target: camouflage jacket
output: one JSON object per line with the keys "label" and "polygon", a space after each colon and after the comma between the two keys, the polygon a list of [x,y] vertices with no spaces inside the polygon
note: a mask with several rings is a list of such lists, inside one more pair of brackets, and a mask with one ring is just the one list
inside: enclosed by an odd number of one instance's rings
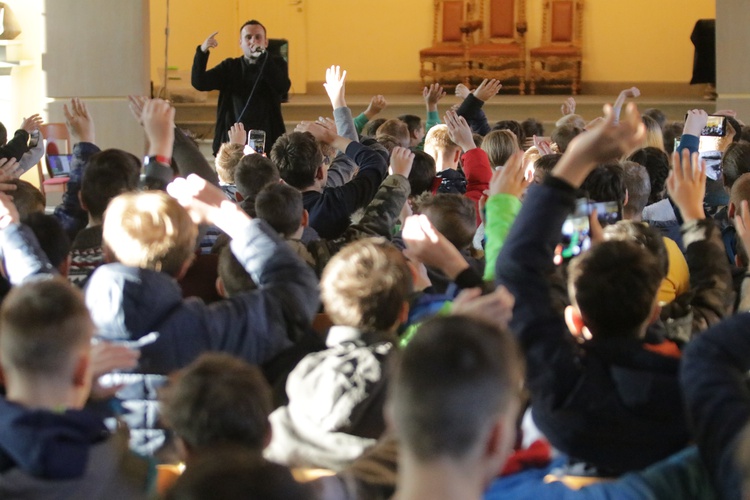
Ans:
{"label": "camouflage jacket", "polygon": [[347,244],[359,239],[370,237],[382,237],[391,240],[393,230],[402,208],[410,193],[410,185],[407,178],[400,175],[390,175],[381,184],[374,198],[364,210],[364,214],[358,222],[350,225],[341,236],[335,239],[320,239],[312,241],[306,246],[297,240],[289,239],[288,241],[292,247],[316,272],[319,278],[330,258]]}

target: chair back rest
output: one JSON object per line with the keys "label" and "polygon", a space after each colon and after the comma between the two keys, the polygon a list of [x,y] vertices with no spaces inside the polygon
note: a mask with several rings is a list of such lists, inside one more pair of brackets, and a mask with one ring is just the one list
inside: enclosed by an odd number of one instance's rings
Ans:
{"label": "chair back rest", "polygon": [[484,42],[511,43],[509,42],[523,43],[524,34],[526,30],[525,5],[525,0],[480,0],[479,7],[479,18],[482,22],[481,36]]}
{"label": "chair back rest", "polygon": [[543,39],[545,44],[560,45],[570,45],[580,47],[581,43],[583,0],[545,0],[544,6],[543,23]]}
{"label": "chair back rest", "polygon": [[49,176],[53,178],[52,170],[47,159],[47,155],[70,154],[72,150],[70,143],[70,136],[67,127],[64,123],[47,123],[39,126],[40,131],[45,141],[45,165]]}
{"label": "chair back rest", "polygon": [[472,0],[434,0],[434,21],[433,44],[446,43],[460,45],[463,41],[464,35],[461,30],[462,26],[466,21],[471,10]]}

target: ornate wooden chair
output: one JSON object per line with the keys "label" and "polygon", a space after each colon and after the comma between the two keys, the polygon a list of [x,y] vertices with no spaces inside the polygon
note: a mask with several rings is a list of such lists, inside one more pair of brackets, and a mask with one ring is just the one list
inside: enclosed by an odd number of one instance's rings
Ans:
{"label": "ornate wooden chair", "polygon": [[531,94],[535,94],[537,85],[541,82],[545,87],[554,88],[564,88],[571,87],[572,95],[577,95],[580,90],[582,57],[581,42],[583,11],[583,0],[544,0],[543,27],[543,46],[530,50],[530,71],[531,75],[530,90]]}
{"label": "ornate wooden chair", "polygon": [[502,81],[505,88],[512,87],[517,87],[520,94],[525,94],[526,70],[525,35],[527,28],[525,16],[525,0],[480,0],[478,18],[481,23],[480,36],[480,42],[469,46],[469,57],[471,64],[471,76],[478,78],[494,78]]}
{"label": "ornate wooden chair", "polygon": [[420,74],[423,85],[427,85],[429,79],[433,82],[444,80],[458,81],[468,83],[468,49],[470,33],[475,29],[476,24],[470,21],[473,8],[473,0],[434,0],[434,19],[433,46],[420,50]]}

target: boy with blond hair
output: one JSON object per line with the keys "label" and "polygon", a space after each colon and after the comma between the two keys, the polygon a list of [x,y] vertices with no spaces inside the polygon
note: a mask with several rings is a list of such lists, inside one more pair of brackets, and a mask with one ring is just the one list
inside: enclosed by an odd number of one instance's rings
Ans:
{"label": "boy with blond hair", "polygon": [[339,470],[350,463],[375,443],[385,429],[383,413],[387,382],[386,365],[395,352],[397,328],[408,316],[408,297],[412,290],[412,276],[404,258],[398,250],[385,240],[372,238],[357,241],[344,248],[331,259],[323,274],[321,282],[323,304],[334,325],[329,331],[326,342],[328,349],[307,355],[290,374],[287,383],[288,405],[279,408],[270,415],[273,432],[271,443],[265,452],[268,459],[290,466],[318,467]]}

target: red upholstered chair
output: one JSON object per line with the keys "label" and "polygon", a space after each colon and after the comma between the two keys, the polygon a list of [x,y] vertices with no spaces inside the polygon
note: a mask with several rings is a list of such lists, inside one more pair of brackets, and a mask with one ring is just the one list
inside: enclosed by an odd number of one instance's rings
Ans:
{"label": "red upholstered chair", "polygon": [[479,79],[490,78],[502,80],[504,88],[517,88],[520,94],[525,94],[526,71],[525,34],[527,27],[525,16],[525,0],[480,0],[478,17],[481,24],[480,43],[469,46],[469,57],[471,65],[471,76]]}
{"label": "red upholstered chair", "polygon": [[[69,178],[63,177],[53,178],[51,168],[48,163],[47,159],[47,155],[52,154],[70,154],[72,151],[69,132],[65,123],[48,123],[40,126],[40,131],[46,142],[44,159],[37,164],[40,186],[40,190],[46,195],[47,192],[64,192]],[[42,168],[42,161],[44,162],[48,177],[46,179]]]}
{"label": "red upholstered chair", "polygon": [[581,42],[583,15],[583,0],[544,0],[543,29],[542,46],[530,50],[530,56],[531,76],[530,89],[531,94],[535,94],[537,85],[541,84],[549,88],[566,88],[570,87],[573,95],[577,95],[580,90],[582,57]]}
{"label": "red upholstered chair", "polygon": [[473,9],[473,0],[434,0],[433,46],[420,50],[420,74],[423,85],[433,82],[439,82],[445,80],[468,83],[468,47],[470,43],[470,34],[477,28],[477,24],[469,20]]}

